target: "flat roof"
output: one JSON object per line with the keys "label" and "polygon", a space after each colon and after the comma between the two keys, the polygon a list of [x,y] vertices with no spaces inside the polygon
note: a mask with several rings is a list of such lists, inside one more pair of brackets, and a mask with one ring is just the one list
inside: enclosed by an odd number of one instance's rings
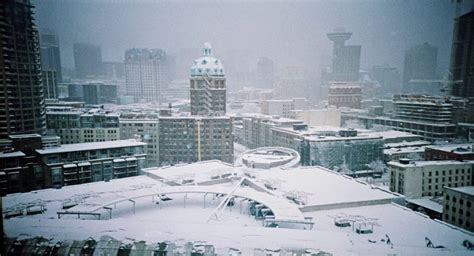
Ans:
{"label": "flat roof", "polygon": [[[75,216],[65,216],[58,220],[56,211],[63,211],[61,202],[73,199],[85,199],[86,203],[93,202],[95,198],[114,199],[121,195],[127,198],[141,193],[146,190],[157,193],[165,186],[159,181],[146,176],[136,176],[127,178],[69,186],[58,189],[47,189],[7,195],[3,200],[4,209],[43,200],[47,210],[41,214],[16,217],[4,220],[5,234],[9,237],[25,236],[29,237],[40,236],[57,240],[76,240],[91,237],[97,240],[105,234],[128,243],[132,239],[145,241],[150,244],[163,241],[178,242],[204,241],[215,247],[217,255],[228,254],[228,248],[236,248],[242,251],[242,255],[253,255],[256,248],[264,249],[299,248],[315,248],[337,255],[386,255],[390,254],[403,255],[466,255],[470,252],[462,245],[462,241],[472,239],[472,234],[438,220],[433,220],[421,214],[404,207],[389,203],[383,204],[307,212],[302,215],[313,218],[315,224],[312,230],[301,230],[281,228],[266,228],[246,212],[239,213],[239,204],[222,212],[226,215],[210,223],[206,222],[217,203],[204,209],[202,205],[203,196],[195,197],[200,200],[196,205],[191,202],[184,207],[181,199],[158,205],[148,198],[136,199],[137,209],[134,215],[131,202],[126,201],[122,204],[117,204],[117,210],[113,210],[113,218],[104,220],[79,219]],[[336,186],[345,177],[319,169],[323,173],[321,177],[328,175],[339,177],[335,179],[306,180],[301,178],[318,178],[318,176],[302,176],[301,168],[296,168],[296,176],[290,176],[294,170],[278,173],[277,177],[284,178],[289,174],[290,179],[284,181],[282,188],[295,187],[306,192],[311,199],[323,201],[328,197],[347,197],[346,193],[359,194],[353,189],[343,190],[341,195],[337,195],[346,182]],[[373,233],[361,235],[356,233],[352,227],[343,228],[333,225],[337,218],[349,219],[356,224],[366,224],[373,227]],[[426,248],[425,237],[429,238],[436,245],[442,245],[446,249]],[[393,247],[386,243],[386,235],[393,241]],[[361,187],[371,187],[352,180]],[[208,196],[208,204],[215,200]],[[325,190],[318,190],[319,186],[324,186]],[[318,167],[311,172],[318,173]],[[102,213],[107,216],[107,212],[103,209]],[[365,195],[369,190],[363,189]],[[277,189],[271,193],[279,193]],[[188,195],[191,201],[193,195]],[[271,170],[267,175],[271,177]]]}
{"label": "flat roof", "polygon": [[384,154],[391,155],[395,154],[412,153],[424,153],[425,149],[425,146],[421,146],[417,147],[410,147],[394,148],[384,149],[383,152]]}
{"label": "flat roof", "polygon": [[41,155],[60,153],[80,151],[85,151],[102,149],[115,148],[130,147],[141,146],[145,146],[147,143],[137,141],[133,139],[129,139],[127,140],[108,141],[100,142],[81,143],[73,144],[65,144],[58,147],[53,148],[43,149],[36,150],[37,153]]}
{"label": "flat roof", "polygon": [[447,145],[433,145],[428,147],[428,148],[441,151],[457,153],[458,154],[474,154],[474,149],[472,144],[451,144]]}
{"label": "flat roof", "polygon": [[459,192],[465,194],[472,195],[470,196],[474,195],[474,186],[465,186],[463,187],[457,187],[453,188],[449,187],[447,189]]}
{"label": "flat roof", "polygon": [[313,166],[311,167],[298,167],[285,170],[277,169],[261,170],[253,173],[260,182],[269,182],[276,186],[278,191],[291,194],[297,194],[301,193],[302,197],[307,201],[305,207],[312,206],[320,206],[334,204],[359,202],[363,201],[386,200],[396,199],[398,196],[390,192],[375,188],[365,183],[352,178],[319,166]]}
{"label": "flat roof", "polygon": [[212,176],[220,176],[223,174],[233,173],[234,169],[232,165],[223,162],[218,160],[211,160],[207,161],[203,161],[189,164],[179,164],[172,166],[154,167],[143,169],[143,172],[155,175],[167,181],[171,181],[180,183],[184,179],[191,179],[195,182],[210,181]]}
{"label": "flat roof", "polygon": [[438,203],[434,201],[430,198],[424,197],[426,198],[412,199],[407,199],[407,202],[429,209],[438,213],[442,213],[443,211],[443,205]]}
{"label": "flat roof", "polygon": [[451,165],[461,165],[474,164],[474,160],[470,161],[466,161],[448,160],[443,160],[425,161],[422,160],[418,161],[410,161],[406,164],[400,163],[400,161],[391,161],[387,163],[390,165],[401,167],[416,167],[429,166],[433,166],[438,165],[436,166]]}
{"label": "flat roof", "polygon": [[14,152],[0,152],[0,158],[5,158],[18,157],[22,157],[26,155],[22,152],[20,151],[16,151]]}

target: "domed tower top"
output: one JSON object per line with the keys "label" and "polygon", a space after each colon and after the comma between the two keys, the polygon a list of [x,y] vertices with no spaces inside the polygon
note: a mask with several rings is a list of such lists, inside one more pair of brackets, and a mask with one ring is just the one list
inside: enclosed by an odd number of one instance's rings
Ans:
{"label": "domed tower top", "polygon": [[210,43],[206,41],[202,49],[202,56],[195,60],[191,68],[191,76],[224,76],[224,69],[221,61],[213,56],[212,47]]}
{"label": "domed tower top", "polygon": [[203,56],[212,56],[212,47],[210,43],[209,42],[205,42],[207,43],[204,43],[204,46],[202,50],[203,54]]}

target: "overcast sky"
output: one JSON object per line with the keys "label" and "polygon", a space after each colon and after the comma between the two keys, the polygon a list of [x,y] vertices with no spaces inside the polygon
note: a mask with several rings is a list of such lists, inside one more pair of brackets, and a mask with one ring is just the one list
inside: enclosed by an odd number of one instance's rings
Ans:
{"label": "overcast sky", "polygon": [[331,1],[190,1],[84,0],[69,1],[35,0],[37,24],[40,30],[48,28],[54,30],[59,36],[61,46],[63,66],[73,67],[72,44],[76,42],[87,42],[101,45],[104,61],[123,61],[125,48],[137,47],[162,48],[173,54],[181,48],[200,48],[205,41],[211,41],[216,55],[235,50],[246,50],[252,57],[267,56],[274,59],[278,66],[295,65],[313,67],[319,63],[327,61],[322,57],[331,55],[332,45],[325,35],[336,27],[341,26],[354,33],[348,44],[362,44],[361,68],[369,68],[374,65],[387,64],[401,68],[404,51],[409,47],[419,43],[428,42],[440,48],[438,58],[440,67],[448,67],[453,21],[454,7],[449,0],[393,0],[351,1],[347,0]]}

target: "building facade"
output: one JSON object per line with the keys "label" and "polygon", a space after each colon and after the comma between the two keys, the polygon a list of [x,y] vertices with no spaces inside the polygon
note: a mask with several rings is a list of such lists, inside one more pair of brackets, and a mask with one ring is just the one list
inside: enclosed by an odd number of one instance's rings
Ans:
{"label": "building facade", "polygon": [[474,122],[474,78],[472,75],[472,71],[474,67],[474,62],[472,58],[472,49],[474,46],[474,42],[472,39],[474,35],[474,11],[471,11],[455,19],[451,52],[450,69],[450,86],[448,89],[451,95],[468,99],[468,106],[464,114],[464,118],[463,122],[467,122],[471,123]]}
{"label": "building facade", "polygon": [[62,144],[69,144],[90,142],[113,141],[120,139],[120,134],[119,115],[115,113],[108,113],[105,111],[98,109],[91,109],[87,110],[81,109],[75,109],[71,107],[48,107],[46,117],[47,115],[48,134],[59,136]]}
{"label": "building facade", "polygon": [[359,77],[361,46],[359,45],[355,45],[349,46],[345,45],[345,41],[349,40],[352,35],[352,32],[347,32],[342,28],[337,28],[335,31],[327,34],[328,38],[334,43],[333,50],[333,59],[331,80],[336,81],[357,81]]}
{"label": "building facade", "polygon": [[443,214],[443,221],[462,228],[472,232],[474,232],[474,216],[473,218],[474,210],[474,186],[468,186],[464,187],[460,187],[454,188],[444,187]]}
{"label": "building facade", "polygon": [[472,184],[473,168],[472,170],[473,162],[471,161],[454,161],[450,160],[440,161],[411,161],[407,159],[401,159],[398,161],[394,161],[387,163],[391,171],[390,186],[390,190],[404,195],[409,198],[418,198],[428,196],[437,196],[443,194],[443,187],[457,187],[468,186]]}
{"label": "building facade", "polygon": [[233,163],[233,145],[232,122],[230,118],[225,116],[217,117],[202,117],[193,116],[189,117],[160,117],[159,126],[159,159],[160,165],[173,165],[179,163],[190,163],[200,161],[217,159],[229,163]]}
{"label": "building facade", "polygon": [[62,77],[61,62],[59,42],[57,35],[50,31],[43,31],[40,36],[41,65],[43,70],[50,70],[55,72],[55,79],[58,83],[62,83]]}
{"label": "building facade", "polygon": [[328,99],[328,105],[332,106],[353,108],[360,109],[362,105],[362,90],[361,86],[348,84],[344,83],[333,83],[329,86]]}
{"label": "building facade", "polygon": [[105,142],[83,143],[67,145],[63,145],[59,147],[36,150],[42,166],[43,170],[50,179],[50,187],[59,187],[71,185],[134,176],[139,174],[140,170],[146,167],[146,162],[145,143],[132,140],[118,140],[120,141]]}
{"label": "building facade", "polygon": [[436,92],[433,90],[422,90],[420,84],[421,80],[432,80],[436,79],[437,57],[438,49],[426,42],[419,45],[414,46],[406,51],[404,56],[403,79],[403,91],[406,93],[427,93],[432,94]]}
{"label": "building facade", "polygon": [[274,64],[272,60],[266,57],[260,57],[257,63],[256,78],[256,88],[269,89],[273,89],[274,77]]}
{"label": "building facade", "polygon": [[146,115],[138,114],[121,114],[120,121],[120,139],[128,139],[139,138],[139,140],[146,143],[147,165],[150,167],[159,166],[160,162],[159,159],[159,135],[160,135],[158,114],[154,115],[150,114]]}
{"label": "building facade", "polygon": [[0,24],[0,39],[2,47],[0,47],[0,99],[0,138],[6,138],[12,134],[25,134],[32,133],[45,134],[46,125],[45,110],[40,58],[39,37],[33,17],[33,7],[28,0],[25,1],[13,0],[0,1],[0,10],[3,21]]}
{"label": "building facade", "polygon": [[44,95],[45,99],[57,99],[59,95],[58,83],[56,71],[54,70],[47,70],[43,69],[42,72],[42,80],[44,91]]}
{"label": "building facade", "polygon": [[86,43],[75,43],[73,46],[74,61],[75,67],[76,77],[78,78],[97,77],[103,73],[102,60],[101,50],[100,46]]}
{"label": "building facade", "polygon": [[124,63],[125,71],[125,77],[126,95],[133,96],[135,101],[144,100],[144,101],[161,102],[163,101],[163,94],[167,87],[168,79],[167,60],[167,56],[164,50],[158,49],[128,49],[125,53],[125,59]]}

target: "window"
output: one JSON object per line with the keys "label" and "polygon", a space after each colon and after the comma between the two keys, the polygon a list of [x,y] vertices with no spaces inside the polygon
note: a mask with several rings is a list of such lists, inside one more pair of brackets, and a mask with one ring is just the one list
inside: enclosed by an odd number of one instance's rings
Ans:
{"label": "window", "polygon": [[460,199],[459,202],[460,205],[463,205],[464,202],[463,199]]}

